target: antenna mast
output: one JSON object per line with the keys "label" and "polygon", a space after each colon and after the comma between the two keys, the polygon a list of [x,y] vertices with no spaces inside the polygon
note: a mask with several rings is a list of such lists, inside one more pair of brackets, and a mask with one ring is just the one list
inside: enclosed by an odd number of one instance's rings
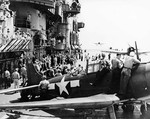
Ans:
{"label": "antenna mast", "polygon": [[137,46],[137,42],[135,40],[135,47],[137,59],[140,60],[138,50]]}

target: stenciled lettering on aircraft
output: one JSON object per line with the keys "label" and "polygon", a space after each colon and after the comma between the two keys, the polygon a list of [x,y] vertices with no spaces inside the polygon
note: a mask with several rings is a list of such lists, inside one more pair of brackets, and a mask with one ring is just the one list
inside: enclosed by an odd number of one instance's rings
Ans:
{"label": "stenciled lettering on aircraft", "polygon": [[54,90],[55,89],[55,85],[57,85],[59,88],[60,95],[61,95],[63,91],[67,93],[66,94],[70,95],[69,94],[69,93],[66,87],[69,82],[70,82],[70,86],[71,88],[75,87],[80,86],[79,84],[79,80],[67,81],[65,81],[65,76],[64,76],[61,81],[61,82],[49,84],[49,90]]}

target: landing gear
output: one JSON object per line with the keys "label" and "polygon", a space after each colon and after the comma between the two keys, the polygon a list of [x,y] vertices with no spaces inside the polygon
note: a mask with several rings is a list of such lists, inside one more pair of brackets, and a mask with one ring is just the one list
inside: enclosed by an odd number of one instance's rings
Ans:
{"label": "landing gear", "polygon": [[130,103],[124,103],[122,106],[123,111],[129,113],[133,113],[135,106],[134,108],[134,104]]}
{"label": "landing gear", "polygon": [[95,113],[94,109],[84,109],[80,108],[82,109],[78,108],[80,109],[75,109],[75,113],[84,114],[85,115],[94,114]]}
{"label": "landing gear", "polygon": [[94,115],[96,115],[95,109],[90,109],[78,108],[79,109],[75,109],[75,113],[83,116],[84,119],[88,118],[90,116],[92,118],[94,118]]}
{"label": "landing gear", "polygon": [[119,110],[119,104],[114,104],[114,110],[117,111]]}
{"label": "landing gear", "polygon": [[108,115],[109,113],[109,118],[112,119],[116,119],[115,108],[114,110],[114,105],[112,105],[107,108]]}
{"label": "landing gear", "polygon": [[143,116],[144,115],[145,115],[148,109],[147,110],[147,106],[146,102],[142,102],[140,109],[140,110]]}
{"label": "landing gear", "polygon": [[[123,111],[129,113],[133,113],[135,107],[133,102],[127,102],[123,104],[122,107]],[[146,113],[148,109],[147,104],[145,101],[141,101],[140,104],[141,104],[140,109],[141,114],[144,116]]]}

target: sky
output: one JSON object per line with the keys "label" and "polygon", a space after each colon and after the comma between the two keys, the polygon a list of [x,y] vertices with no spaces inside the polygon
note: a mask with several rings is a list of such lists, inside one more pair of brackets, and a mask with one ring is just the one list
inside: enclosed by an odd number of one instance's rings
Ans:
{"label": "sky", "polygon": [[[85,27],[80,30],[79,35],[80,42],[83,49],[91,49],[103,47],[105,46],[114,48],[115,49],[126,49],[129,45],[134,46],[135,41],[136,41],[139,49],[146,50],[150,50],[150,0],[79,0],[79,1],[81,5],[81,12],[78,16],[78,21],[81,21],[85,23]],[[105,43],[102,45],[96,45],[97,42]]]}

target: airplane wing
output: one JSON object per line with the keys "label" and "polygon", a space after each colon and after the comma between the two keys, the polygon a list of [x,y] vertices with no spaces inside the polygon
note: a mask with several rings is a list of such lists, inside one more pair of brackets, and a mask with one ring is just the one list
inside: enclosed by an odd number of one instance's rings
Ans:
{"label": "airplane wing", "polygon": [[[117,53],[125,55],[126,54],[128,53],[124,51],[109,50],[103,50],[100,52],[108,53],[112,53],[117,54]],[[144,54],[150,53],[150,51],[139,51],[138,53],[139,55]]]}
{"label": "airplane wing", "polygon": [[[64,76],[66,77],[65,80],[69,80],[69,79],[73,81],[74,79],[75,81],[77,77],[80,78],[80,76],[75,76],[71,77],[70,75],[61,75],[63,76],[59,76],[49,79],[50,85],[54,83],[61,82],[61,78],[62,80]],[[4,94],[13,92],[17,91],[28,90],[26,89],[38,88],[39,85],[32,85],[30,86],[22,87],[15,89],[5,89],[0,91],[0,94]]]}
{"label": "airplane wing", "polygon": [[139,98],[138,100],[145,102],[146,104],[150,106],[150,96],[146,96],[146,97]]}
{"label": "airplane wing", "polygon": [[139,55],[143,54],[147,54],[150,53],[150,51],[140,51],[142,52],[139,51],[138,53]]}
{"label": "airplane wing", "polygon": [[25,109],[42,108],[57,109],[62,108],[71,108],[76,109],[81,108],[79,109],[84,108],[99,108],[99,109],[107,107],[112,105],[118,102],[119,104],[119,98],[117,96],[110,94],[112,95],[104,94],[100,94],[96,95],[87,97],[75,98],[64,99],[60,99],[41,101],[24,102],[16,103],[2,104],[0,105],[0,109]]}
{"label": "airplane wing", "polygon": [[101,52],[107,53],[111,53],[118,54],[116,53],[123,54],[127,54],[127,52],[123,51],[110,50],[102,50]]}
{"label": "airplane wing", "polygon": [[142,98],[137,98],[137,100],[143,101],[150,102],[150,96],[148,95],[149,96],[140,97]]}
{"label": "airplane wing", "polygon": [[12,92],[25,90],[33,88],[36,88],[40,85],[33,85],[31,86],[24,87],[13,89],[8,89],[2,90],[1,89],[0,94],[4,94]]}

